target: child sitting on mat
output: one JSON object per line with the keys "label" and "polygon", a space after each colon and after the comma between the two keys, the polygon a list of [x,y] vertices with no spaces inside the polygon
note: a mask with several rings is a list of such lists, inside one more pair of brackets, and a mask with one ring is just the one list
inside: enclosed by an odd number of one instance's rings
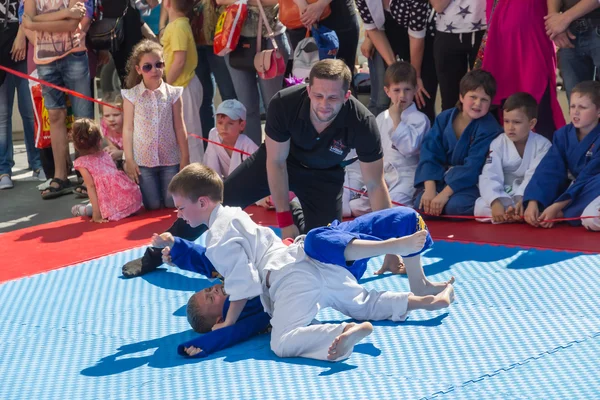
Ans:
{"label": "child sitting on mat", "polygon": [[[206,256],[225,279],[224,293],[230,296],[230,306],[224,321],[208,320],[203,323],[203,329],[220,329],[235,324],[249,298],[260,296],[266,311],[271,315],[272,332],[271,347],[276,354],[283,357],[294,356],[336,361],[349,357],[355,343],[372,332],[371,323],[352,324],[319,324],[309,326],[320,308],[332,307],[354,318],[364,320],[404,320],[408,312],[415,309],[436,309],[446,307],[454,300],[452,282],[432,283],[425,278],[419,256],[429,236],[422,219],[413,211],[392,209],[366,215],[346,225],[336,223],[315,232],[306,238],[308,248],[306,252],[301,240],[287,248],[271,229],[259,226],[241,209],[222,206],[223,182],[214,171],[200,164],[193,164],[185,168],[173,178],[169,187],[180,217],[193,227],[207,223]],[[344,265],[351,260],[363,260],[377,255],[398,253],[407,257],[405,263],[413,293],[369,292],[360,286],[349,271],[334,264]],[[215,311],[218,307],[198,296],[199,308]],[[328,246],[323,246],[321,238],[327,235],[335,237]],[[395,237],[411,230],[417,233],[404,237]],[[172,243],[154,242],[154,246],[163,247]],[[309,254],[328,259],[327,262],[318,261]]]}
{"label": "child sitting on mat", "polygon": [[142,199],[139,187],[127,177],[125,173],[117,169],[110,155],[101,149],[102,137],[99,126],[92,120],[85,118],[74,121],[72,138],[75,149],[81,154],[74,162],[74,166],[82,175],[90,200],[90,204],[80,204],[73,206],[71,211],[74,216],[86,216],[91,217],[93,222],[99,222],[116,221],[126,217],[138,211],[142,205]]}

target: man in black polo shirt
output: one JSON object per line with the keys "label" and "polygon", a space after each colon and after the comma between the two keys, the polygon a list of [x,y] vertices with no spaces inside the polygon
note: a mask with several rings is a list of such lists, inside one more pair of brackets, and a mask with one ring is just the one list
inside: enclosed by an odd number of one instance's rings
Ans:
{"label": "man in black polo shirt", "polygon": [[[293,221],[290,209],[288,191],[293,191],[301,202],[304,217],[303,232],[330,223],[333,219],[342,219],[342,197],[344,177],[344,160],[351,149],[356,149],[364,182],[367,188],[372,209],[377,210],[392,207],[383,174],[383,153],[375,118],[358,100],[351,96],[349,89],[351,77],[350,71],[343,61],[329,59],[318,62],[311,71],[308,86],[297,86],[282,90],[271,99],[267,114],[265,143],[226,179],[224,191],[224,204],[245,208],[271,193],[276,210],[278,223],[284,237],[295,237],[301,232]],[[135,260],[125,265],[122,272],[127,276],[136,276],[154,269],[161,264],[159,249],[149,249],[142,260]],[[173,235],[191,239],[200,235],[207,228],[193,229],[179,219],[169,230]],[[394,256],[386,257],[385,263],[391,270],[398,266],[399,259]]]}

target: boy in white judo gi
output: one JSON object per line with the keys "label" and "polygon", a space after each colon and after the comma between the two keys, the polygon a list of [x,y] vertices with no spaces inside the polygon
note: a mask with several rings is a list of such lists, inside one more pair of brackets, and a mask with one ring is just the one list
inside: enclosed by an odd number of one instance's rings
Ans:
{"label": "boy in white judo gi", "polygon": [[[237,320],[248,299],[259,296],[266,312],[271,316],[272,331],[271,348],[280,357],[301,357],[337,361],[349,357],[356,343],[372,332],[372,325],[368,323],[317,324],[310,325],[320,308],[332,307],[358,320],[404,320],[408,312],[415,309],[436,309],[448,307],[454,297],[452,282],[432,283],[425,278],[420,262],[406,264],[413,293],[370,292],[361,287],[349,271],[337,265],[318,261],[306,254],[302,239],[288,248],[271,229],[259,226],[240,208],[222,206],[223,183],[215,172],[201,164],[191,164],[173,178],[169,187],[180,217],[192,226],[207,223],[206,256],[225,280],[223,291],[229,296],[230,306],[224,321],[214,324],[213,330],[233,325]],[[361,235],[346,235],[348,243],[331,248],[336,253],[343,250],[343,260],[360,260],[382,254],[399,254],[414,258],[423,248],[430,237],[421,218],[414,212],[396,221],[398,226],[409,224],[416,233],[405,237],[363,239]],[[208,315],[220,315],[223,305],[214,303],[214,297],[198,296],[199,307]],[[402,233],[401,229],[389,230],[388,235]],[[379,226],[376,221],[363,226]],[[154,243],[165,247],[169,243]]]}
{"label": "boy in white judo gi", "polygon": [[477,221],[484,222],[502,223],[509,222],[523,222],[524,209],[522,200],[525,190],[539,163],[551,147],[551,142],[544,137],[532,131],[537,122],[537,102],[530,94],[522,92],[509,96],[503,106],[504,133],[492,141],[483,170],[479,178],[479,190],[481,195],[475,203],[475,216],[491,216],[491,218],[481,218]]}
{"label": "boy in white judo gi", "polygon": [[573,225],[583,225],[587,230],[600,231],[600,127],[599,123],[600,113],[600,83],[595,81],[584,81],[575,86],[571,91],[570,106],[571,123],[556,131],[553,137],[553,143],[546,156],[542,159],[525,191],[523,200],[526,208],[524,218],[531,226],[550,228],[555,224],[551,220],[564,217],[569,218],[587,217],[585,219],[568,221]]}
{"label": "boy in white judo gi", "polygon": [[[376,120],[381,137],[381,141],[384,154],[384,169],[385,179],[392,201],[411,207],[413,205],[415,172],[419,162],[419,153],[423,137],[430,128],[430,122],[427,116],[418,110],[414,101],[417,84],[417,72],[411,64],[400,60],[388,67],[385,74],[384,83],[384,91],[390,99],[390,105],[389,109],[379,114]],[[360,196],[348,202],[352,216],[359,216],[371,211],[370,203],[367,196]]]}
{"label": "boy in white judo gi", "polygon": [[[250,154],[254,153],[259,147],[243,133],[246,123],[246,107],[236,99],[223,101],[218,107],[216,111],[216,127],[212,129],[209,134],[209,140],[242,150]],[[249,156],[209,142],[204,157],[204,164],[217,172],[221,177],[226,178]]]}

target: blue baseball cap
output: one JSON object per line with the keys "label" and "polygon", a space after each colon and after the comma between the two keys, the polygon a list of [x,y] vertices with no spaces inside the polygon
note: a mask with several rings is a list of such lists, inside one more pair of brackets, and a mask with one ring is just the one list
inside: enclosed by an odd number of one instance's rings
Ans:
{"label": "blue baseball cap", "polygon": [[246,109],[244,105],[239,101],[234,99],[229,99],[231,100],[226,100],[219,104],[216,111],[216,114],[222,114],[226,115],[233,120],[246,120]]}

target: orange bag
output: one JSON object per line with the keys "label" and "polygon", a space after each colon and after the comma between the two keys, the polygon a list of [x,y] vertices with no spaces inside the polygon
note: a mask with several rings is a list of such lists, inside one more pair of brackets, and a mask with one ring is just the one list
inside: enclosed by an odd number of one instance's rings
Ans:
{"label": "orange bag", "polygon": [[221,56],[224,56],[234,50],[237,46],[243,24],[247,17],[248,13],[246,0],[240,0],[235,3],[227,7],[224,12],[220,15],[216,26],[213,47],[214,54]]}
{"label": "orange bag", "polygon": [[[303,27],[300,18],[300,13],[299,9],[293,0],[278,0],[279,8],[279,19],[284,26],[289,29],[295,29]],[[326,18],[331,14],[331,10],[330,5],[327,5],[319,19],[320,21]],[[307,4],[312,4],[317,2],[317,0],[307,0]]]}
{"label": "orange bag", "polygon": [[[36,82],[31,80],[29,82],[33,101],[34,121],[34,131],[35,147],[39,149],[47,148],[51,146],[50,127],[48,111],[44,105],[44,101],[42,93],[42,85]],[[69,97],[65,94],[66,98],[67,114],[65,122],[67,127],[67,132],[69,138],[72,131],[72,125],[74,121],[74,117]],[[38,78],[37,70],[34,70],[31,76]]]}

